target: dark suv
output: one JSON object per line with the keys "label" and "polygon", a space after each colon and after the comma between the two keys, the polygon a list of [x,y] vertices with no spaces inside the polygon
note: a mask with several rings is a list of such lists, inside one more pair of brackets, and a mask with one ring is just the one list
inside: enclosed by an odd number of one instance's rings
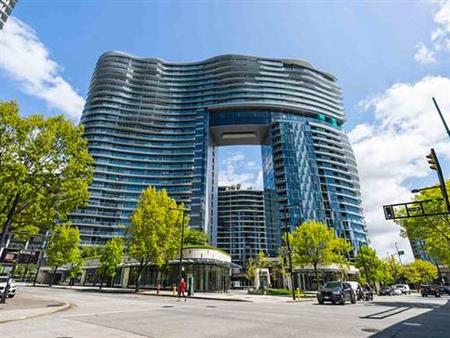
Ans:
{"label": "dark suv", "polygon": [[439,286],[435,285],[424,285],[420,286],[420,292],[422,296],[422,297],[426,297],[430,295],[432,296],[439,297],[441,296],[441,294],[439,290]]}
{"label": "dark suv", "polygon": [[449,295],[450,297],[450,286],[440,286],[438,289],[440,294],[443,295]]}
{"label": "dark suv", "polygon": [[326,301],[332,302],[334,304],[338,303],[339,304],[344,305],[345,301],[349,301],[353,304],[357,303],[356,302],[356,296],[349,283],[337,281],[331,281],[333,282],[328,282],[317,292],[317,297],[319,304],[323,304]]}

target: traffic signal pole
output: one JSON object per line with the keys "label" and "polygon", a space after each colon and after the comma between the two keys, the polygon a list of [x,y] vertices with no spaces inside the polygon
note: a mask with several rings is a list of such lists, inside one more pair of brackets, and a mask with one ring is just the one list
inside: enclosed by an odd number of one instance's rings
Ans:
{"label": "traffic signal pole", "polygon": [[436,171],[437,173],[443,198],[446,205],[447,210],[450,214],[450,203],[447,192],[445,182],[442,171],[441,167],[436,154],[433,148],[431,148],[430,153],[430,154],[426,156],[426,157],[431,169]]}

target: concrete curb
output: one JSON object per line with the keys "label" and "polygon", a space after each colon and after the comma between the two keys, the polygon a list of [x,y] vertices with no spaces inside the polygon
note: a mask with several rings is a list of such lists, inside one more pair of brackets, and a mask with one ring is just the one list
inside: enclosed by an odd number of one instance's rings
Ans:
{"label": "concrete curb", "polygon": [[[175,297],[176,299],[177,295],[166,294],[146,293],[148,291],[135,292],[134,290],[126,289],[122,289],[110,290],[106,289],[100,290],[97,288],[86,287],[80,288],[73,288],[69,286],[54,286],[55,289],[66,289],[81,292],[105,293],[108,294],[132,294],[144,296],[170,297]],[[228,299],[219,297],[215,297],[197,296],[188,297],[191,299],[214,300],[223,301],[246,302],[253,303],[253,301],[239,298],[237,299]],[[44,285],[37,285],[34,287],[49,287]],[[30,284],[25,287],[32,287]]]}
{"label": "concrete curb", "polygon": [[[216,297],[211,297],[197,296],[193,295],[195,296],[189,296],[186,298],[192,299],[211,300],[234,302],[244,302],[253,303],[253,301],[244,299],[231,299]],[[138,293],[134,294],[136,294],[146,296],[166,297],[170,297],[175,298],[179,297],[177,295],[161,294]]]}
{"label": "concrete curb", "polygon": [[[65,311],[74,306],[70,303],[64,302],[61,306],[55,307],[44,308],[24,309],[22,310],[34,310],[43,309],[47,309],[49,310],[44,312],[28,315],[23,316],[19,316],[16,318],[0,319],[0,324],[11,322],[35,318],[48,315],[59,312]],[[4,311],[6,312],[2,312],[2,314],[7,314],[5,313],[9,311]],[[19,311],[17,310],[9,310],[12,311]]]}

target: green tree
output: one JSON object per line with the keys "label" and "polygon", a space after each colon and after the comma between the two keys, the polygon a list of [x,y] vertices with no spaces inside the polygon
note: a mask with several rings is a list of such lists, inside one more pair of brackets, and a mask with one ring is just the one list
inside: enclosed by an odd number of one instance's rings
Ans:
{"label": "green tree", "polygon": [[58,267],[73,262],[78,262],[80,259],[80,252],[79,247],[80,237],[79,230],[67,223],[54,226],[47,250],[48,264],[53,267],[53,275],[48,286],[52,286],[53,285]]}
{"label": "green tree", "polygon": [[[139,262],[139,265],[136,278],[136,292],[139,291],[140,280],[144,266],[151,262],[160,268],[163,265],[169,260],[175,257],[180,246],[182,215],[183,204],[178,205],[174,199],[169,197],[165,189],[158,191],[153,187],[149,187],[142,192],[136,209],[131,217],[131,226],[127,228],[128,244],[128,254]],[[188,221],[185,217],[185,226]]]}
{"label": "green tree", "polygon": [[[423,249],[429,253],[431,257],[437,258],[440,263],[450,265],[450,215],[438,215],[426,217],[418,217],[403,219],[397,222],[402,226],[402,235],[409,238],[411,240],[423,243]],[[424,203],[424,208],[427,213],[433,213],[446,212],[446,207],[442,197],[442,191],[439,188],[422,191],[415,196],[415,201],[432,201]],[[450,180],[446,182],[446,190],[450,196]]]}
{"label": "green tree", "polygon": [[208,243],[208,237],[206,233],[204,231],[190,228],[186,226],[185,230],[184,239],[184,244],[187,245],[204,245]]}
{"label": "green tree", "polygon": [[102,287],[104,279],[111,279],[115,277],[117,269],[122,262],[123,261],[124,243],[123,239],[119,237],[114,237],[106,242],[105,246],[101,249],[100,264],[99,270],[100,278],[100,290]]}
{"label": "green tree", "polygon": [[64,220],[67,214],[75,208],[85,205],[89,196],[88,187],[93,175],[92,159],[88,152],[87,143],[83,136],[83,127],[76,125],[62,116],[58,116],[46,118],[41,115],[31,115],[24,118],[20,117],[18,105],[13,102],[0,102],[0,185],[2,191],[0,195],[0,231],[8,232],[11,228],[18,230],[34,228],[34,232],[58,221]]}
{"label": "green tree", "polygon": [[250,259],[247,263],[246,269],[245,276],[248,280],[253,282],[255,280],[256,274],[257,269],[264,268],[269,268],[270,264],[264,252],[260,251],[256,257]]}
{"label": "green tree", "polygon": [[333,249],[335,256],[333,261],[337,263],[341,271],[341,280],[345,280],[350,266],[349,255],[352,249],[352,245],[346,239],[342,238],[336,238],[333,245]]}
{"label": "green tree", "polygon": [[98,256],[100,256],[102,252],[102,247],[100,246],[96,246],[82,245],[80,249],[80,255],[82,259]]}
{"label": "green tree", "polygon": [[355,265],[360,271],[360,278],[363,283],[375,284],[376,281],[383,285],[393,283],[393,277],[391,272],[387,263],[383,261],[376,255],[376,251],[368,246],[362,246],[360,250],[355,258]]}
{"label": "green tree", "polygon": [[319,282],[318,269],[319,265],[323,265],[328,264],[334,261],[335,256],[333,252],[334,249],[335,237],[333,230],[329,229],[325,224],[314,221],[306,221],[294,230],[291,236],[291,245],[292,257],[294,265],[301,265],[303,266],[309,264],[313,266],[318,290],[320,287]]}
{"label": "green tree", "polygon": [[417,275],[419,276],[419,283],[427,283],[431,282],[438,276],[438,272],[436,266],[430,262],[422,260],[416,260],[410,264],[410,267],[416,271],[417,271]]}

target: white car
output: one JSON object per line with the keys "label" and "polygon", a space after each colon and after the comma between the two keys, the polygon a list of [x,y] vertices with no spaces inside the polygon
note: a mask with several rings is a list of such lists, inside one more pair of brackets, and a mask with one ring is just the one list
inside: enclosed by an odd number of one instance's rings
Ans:
{"label": "white car", "polygon": [[[8,281],[8,276],[0,276],[0,298],[3,294],[3,293]],[[15,296],[16,292],[16,285],[13,279],[11,279],[10,289],[9,289],[7,297],[12,298]]]}
{"label": "white car", "polygon": [[348,281],[345,283],[348,283],[351,287],[353,291],[357,298],[357,300],[360,300],[362,296],[362,288],[359,282],[353,281]]}
{"label": "white car", "polygon": [[406,284],[397,284],[393,286],[394,289],[398,289],[401,290],[402,294],[410,294],[410,289],[408,285]]}
{"label": "white car", "polygon": [[396,287],[396,285],[394,285],[390,288],[392,288],[392,295],[402,295],[403,293],[402,289]]}

